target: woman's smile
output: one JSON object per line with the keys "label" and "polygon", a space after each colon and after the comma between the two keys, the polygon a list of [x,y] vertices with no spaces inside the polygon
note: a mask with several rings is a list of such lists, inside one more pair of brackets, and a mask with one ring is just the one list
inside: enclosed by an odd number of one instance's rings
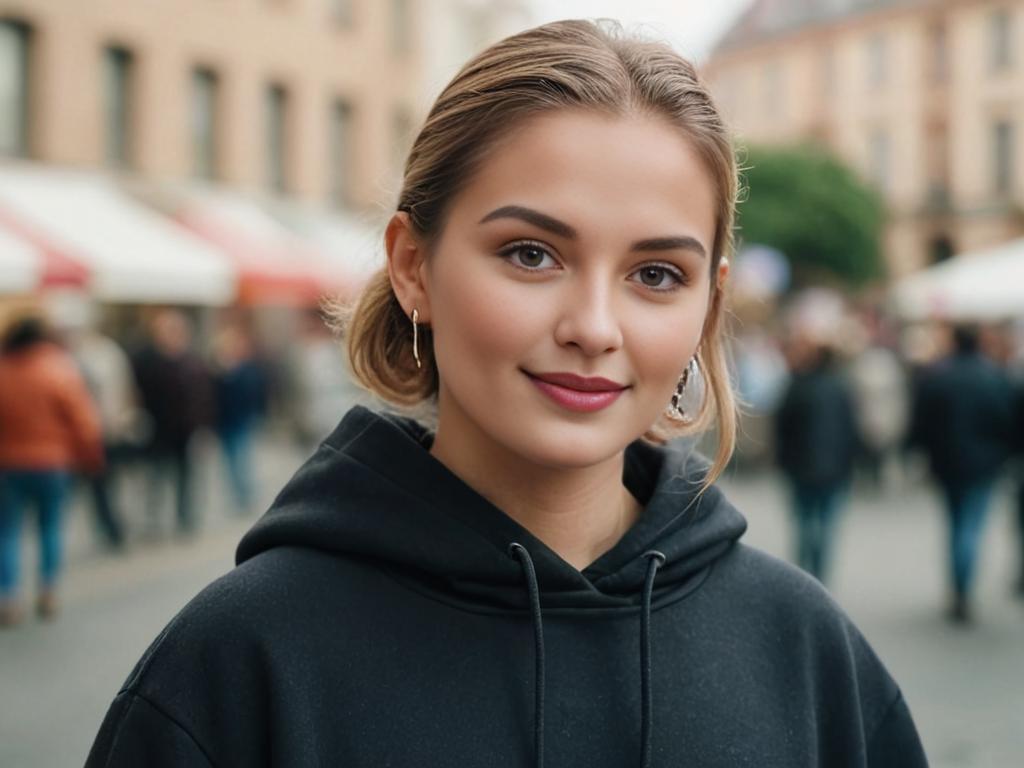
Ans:
{"label": "woman's smile", "polygon": [[537,388],[542,393],[558,405],[571,411],[586,413],[599,411],[612,405],[629,386],[599,377],[585,377],[570,373],[532,373],[524,371],[526,375]]}

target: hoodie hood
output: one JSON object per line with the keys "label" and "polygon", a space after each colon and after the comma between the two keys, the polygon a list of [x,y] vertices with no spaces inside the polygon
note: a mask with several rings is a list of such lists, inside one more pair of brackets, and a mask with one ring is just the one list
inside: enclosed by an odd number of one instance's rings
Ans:
{"label": "hoodie hood", "polygon": [[280,493],[270,509],[242,539],[235,558],[238,564],[274,547],[305,547],[372,562],[415,588],[452,603],[495,609],[523,609],[528,601],[523,586],[523,565],[510,545],[519,543],[531,557],[544,610],[571,609],[634,610],[640,603],[647,571],[647,554],[654,550],[664,555],[652,596],[654,606],[677,599],[698,586],[707,570],[746,530],[745,520],[714,486],[697,496],[707,463],[691,452],[668,446],[654,446],[638,440],[626,449],[623,482],[645,507],[638,521],[614,547],[581,572],[463,482],[428,452],[434,435],[414,420],[354,407]]}

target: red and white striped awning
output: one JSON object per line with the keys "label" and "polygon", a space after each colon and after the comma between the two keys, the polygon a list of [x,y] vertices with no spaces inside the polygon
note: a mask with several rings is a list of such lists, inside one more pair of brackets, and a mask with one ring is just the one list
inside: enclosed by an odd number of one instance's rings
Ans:
{"label": "red and white striped awning", "polygon": [[238,275],[238,301],[243,304],[265,304],[313,306],[326,296],[347,295],[354,285],[352,272],[331,259],[313,241],[301,237],[253,200],[230,192],[194,189],[182,195],[173,206],[172,214],[174,218],[228,256]]}
{"label": "red and white striped awning", "polygon": [[32,294],[52,288],[85,288],[88,282],[89,272],[79,261],[55,248],[42,237],[4,210],[0,208],[0,294]]}
{"label": "red and white striped awning", "polygon": [[[30,166],[0,167],[0,227],[32,245],[43,257],[42,285],[80,281],[97,300],[117,303],[200,305],[224,305],[235,299],[236,271],[217,250],[198,237],[121,193],[111,180],[96,174]],[[13,258],[24,260],[24,253]]]}

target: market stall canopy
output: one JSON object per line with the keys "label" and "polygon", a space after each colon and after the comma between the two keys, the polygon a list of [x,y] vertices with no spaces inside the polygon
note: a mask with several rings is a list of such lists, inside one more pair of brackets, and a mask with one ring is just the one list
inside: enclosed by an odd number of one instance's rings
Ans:
{"label": "market stall canopy", "polygon": [[88,285],[89,272],[79,261],[51,246],[45,239],[4,210],[0,208],[0,294],[33,293],[54,288],[82,289]]}
{"label": "market stall canopy", "polygon": [[892,296],[897,312],[904,318],[914,320],[929,319],[991,321],[1024,317],[1024,239],[1019,239],[991,249],[971,254],[964,254],[903,279],[894,286]]}
{"label": "market stall canopy", "polygon": [[238,274],[238,301],[250,305],[262,304],[314,306],[325,296],[343,296],[352,292],[356,280],[350,267],[334,259],[314,240],[304,237],[270,212],[270,206],[248,197],[228,191],[197,187],[179,193],[169,207],[166,201],[160,206],[178,221],[228,255]]}
{"label": "market stall canopy", "polygon": [[97,300],[118,303],[201,305],[225,305],[233,300],[236,288],[234,269],[212,246],[121,193],[110,179],[94,174],[39,168],[19,167],[0,169],[0,207],[51,245],[56,252],[74,255],[90,271],[90,292]]}
{"label": "market stall canopy", "polygon": [[305,239],[311,242],[333,263],[349,277],[351,290],[359,290],[371,276],[385,264],[383,249],[383,222],[375,223],[365,216],[306,206],[281,204],[274,208],[274,214]]}
{"label": "market stall canopy", "polygon": [[42,256],[37,249],[30,244],[0,229],[0,294],[22,294],[34,292],[39,284],[42,274]]}

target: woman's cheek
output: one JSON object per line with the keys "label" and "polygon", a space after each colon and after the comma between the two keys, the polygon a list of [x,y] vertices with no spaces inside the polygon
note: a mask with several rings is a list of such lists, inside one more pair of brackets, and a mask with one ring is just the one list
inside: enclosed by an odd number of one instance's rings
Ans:
{"label": "woman's cheek", "polygon": [[[540,319],[543,303],[538,290],[541,286],[522,283],[494,274],[494,269],[463,269],[456,274],[444,274],[438,284],[446,286],[446,291],[432,299],[437,326],[445,342],[479,359],[489,359],[521,354],[531,341],[536,332],[535,326]],[[451,328],[451,336],[444,332]]]}

